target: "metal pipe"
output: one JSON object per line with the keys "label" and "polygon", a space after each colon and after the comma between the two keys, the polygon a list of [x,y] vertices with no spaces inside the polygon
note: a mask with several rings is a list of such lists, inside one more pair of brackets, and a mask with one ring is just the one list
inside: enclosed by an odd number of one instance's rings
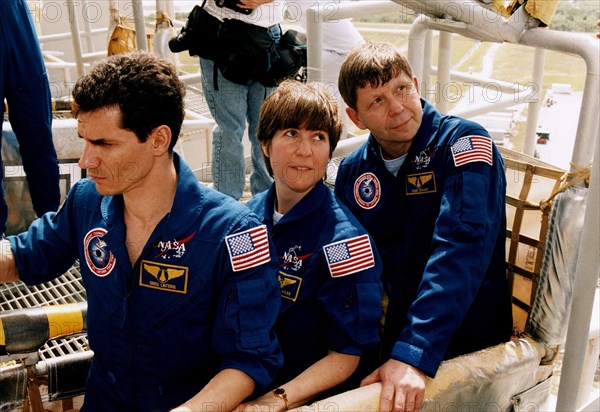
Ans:
{"label": "metal pipe", "polygon": [[142,0],[131,0],[133,11],[135,26],[137,46],[137,49],[141,51],[148,51],[144,15],[143,11]]}
{"label": "metal pipe", "polygon": [[[580,390],[583,366],[590,328],[590,322],[592,313],[594,297],[600,272],[600,240],[598,236],[598,227],[600,227],[600,190],[600,136],[598,132],[592,137],[596,139],[595,150],[589,189],[587,195],[585,214],[576,270],[574,277],[574,286],[572,303],[569,321],[556,408],[556,411],[573,410],[581,406],[577,399],[586,399],[579,392]],[[597,117],[596,123],[597,127],[599,122]]]}
{"label": "metal pipe", "polygon": [[[536,134],[541,103],[541,99],[532,99],[528,104],[527,120],[524,143],[523,153],[533,156],[535,151],[536,139]],[[534,61],[532,71],[532,80],[533,84],[537,84],[541,91],[543,80],[544,61],[546,53],[546,50],[541,48],[536,48],[534,52]]]}
{"label": "metal pipe", "polygon": [[376,13],[388,13],[401,11],[402,9],[401,5],[393,1],[387,0],[374,0],[372,1],[354,1],[337,4],[335,13],[321,13],[320,20],[325,21],[336,20],[375,14]]}
{"label": "metal pipe", "polygon": [[[520,94],[525,93],[527,97],[530,97],[533,90],[532,88],[516,83],[511,83],[504,81],[466,73],[453,70],[451,72],[451,78],[454,80],[460,80],[465,82],[469,85],[487,87],[493,79],[493,84],[500,92]],[[432,73],[437,73],[437,69],[433,66]],[[516,104],[519,101],[515,101]]]}
{"label": "metal pipe", "polygon": [[81,45],[80,32],[77,14],[75,11],[75,6],[77,3],[73,0],[67,0],[66,4],[68,13],[71,31],[71,36],[73,47],[74,55],[76,62],[78,77],[84,76],[85,72],[83,61],[83,53]]}
{"label": "metal pipe", "polygon": [[430,28],[431,21],[430,17],[422,16],[414,20],[409,30],[409,43],[407,57],[413,70],[413,75],[418,79],[420,87],[419,90],[421,96],[431,101],[427,96],[433,94],[433,101],[438,101],[435,87],[429,89],[431,82],[431,78],[433,33]]}
{"label": "metal pipe", "polygon": [[[70,38],[74,34],[67,32],[63,33],[53,34],[39,36],[40,43],[49,42],[53,41],[66,40]],[[107,33],[109,29],[105,28],[97,28],[99,29],[94,29],[89,33],[84,32],[82,31],[79,33],[80,37],[92,37],[97,34]]]}
{"label": "metal pipe", "polygon": [[520,36],[530,23],[536,24],[537,20],[529,16],[522,7],[518,8],[511,17],[507,19],[491,8],[482,7],[480,2],[476,0],[463,0],[459,1],[449,0],[393,0],[414,12],[438,19],[443,19],[467,23],[464,27],[474,38],[501,41],[517,42]]}
{"label": "metal pipe", "polygon": [[494,111],[504,110],[517,104],[525,102],[529,98],[529,94],[513,94],[503,97],[494,103],[485,102],[476,104],[471,104],[463,108],[450,110],[450,114],[460,117],[469,118],[485,114]]}
{"label": "metal pipe", "polygon": [[580,114],[572,159],[573,164],[588,168],[592,161],[593,150],[590,150],[594,145],[598,135],[598,116],[600,104],[598,97],[600,93],[600,70],[599,47],[597,41],[586,35],[537,28],[525,31],[519,40],[520,44],[577,55],[586,62],[587,72],[582,101]]}
{"label": "metal pipe", "polygon": [[83,12],[89,10],[88,5],[88,0],[83,0],[82,16],[84,23],[85,31],[85,35],[88,51],[89,52],[95,52],[94,42],[91,34],[93,32],[89,16],[83,14]]}
{"label": "metal pipe", "polygon": [[323,21],[318,6],[314,7],[310,7],[307,11],[307,78],[308,82],[317,81],[321,81],[323,77],[322,74],[322,25]]}
{"label": "metal pipe", "polygon": [[[425,40],[423,54],[423,71],[421,80],[424,86],[422,95],[425,96],[427,92],[426,87],[432,84],[432,76],[433,54],[433,31],[430,30],[425,33]],[[436,89],[435,86],[431,88],[434,92],[434,102],[437,97],[435,94]]]}
{"label": "metal pipe", "polygon": [[443,84],[444,85],[450,84],[451,79],[450,76],[451,66],[452,34],[448,32],[440,32],[438,41],[439,45],[438,58],[438,73],[436,85],[436,89],[438,89],[438,93],[439,99],[436,106],[439,111],[444,114],[448,114],[448,109],[449,103],[441,89]]}
{"label": "metal pipe", "polygon": [[[423,16],[416,19],[410,26],[408,38],[408,48],[407,57],[411,65],[413,71],[413,75],[418,79],[420,83],[424,83],[424,59],[426,35],[429,31],[429,26],[430,18]],[[421,89],[421,93],[423,96],[423,92]]]}

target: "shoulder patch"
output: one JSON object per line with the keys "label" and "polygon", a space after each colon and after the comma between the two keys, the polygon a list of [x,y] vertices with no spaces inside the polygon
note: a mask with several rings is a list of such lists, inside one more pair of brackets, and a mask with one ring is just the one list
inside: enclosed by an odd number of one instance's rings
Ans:
{"label": "shoulder patch", "polygon": [[340,277],[352,274],[372,267],[375,265],[373,252],[370,241],[369,236],[366,234],[359,236],[332,243],[324,246],[323,249],[330,273],[332,277]]}
{"label": "shoulder patch", "polygon": [[377,205],[381,196],[381,187],[377,176],[372,173],[368,172],[359,176],[354,183],[354,196],[355,200],[359,206],[365,209],[371,209]]}
{"label": "shoulder patch", "polygon": [[109,275],[115,266],[116,260],[114,256],[103,239],[107,232],[107,230],[103,228],[94,228],[89,231],[84,238],[83,245],[86,263],[91,272],[100,278]]}
{"label": "shoulder patch", "polygon": [[268,262],[271,260],[269,248],[268,237],[266,225],[261,225],[243,232],[230,235],[225,238],[225,242],[227,247],[230,260],[234,272],[252,268]]}
{"label": "shoulder patch", "polygon": [[493,156],[492,141],[489,137],[472,135],[459,138],[452,146],[451,149],[455,167],[474,162],[484,162],[492,166],[493,164]]}

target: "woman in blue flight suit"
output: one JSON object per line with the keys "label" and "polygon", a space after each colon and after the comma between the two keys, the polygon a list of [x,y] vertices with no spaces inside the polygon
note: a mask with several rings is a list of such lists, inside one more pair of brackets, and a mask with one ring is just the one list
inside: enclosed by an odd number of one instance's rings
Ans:
{"label": "woman in blue flight suit", "polygon": [[278,277],[281,289],[282,305],[276,328],[284,356],[284,365],[272,386],[276,389],[251,402],[283,410],[300,405],[348,379],[357,367],[361,353],[379,341],[379,322],[382,314],[380,277],[382,269],[379,257],[366,231],[337,199],[323,181],[328,163],[341,134],[342,127],[337,105],[320,83],[306,85],[293,81],[286,81],[266,99],[261,109],[258,134],[267,168],[275,180],[269,190],[259,194],[249,201],[248,205],[266,224],[279,258]]}

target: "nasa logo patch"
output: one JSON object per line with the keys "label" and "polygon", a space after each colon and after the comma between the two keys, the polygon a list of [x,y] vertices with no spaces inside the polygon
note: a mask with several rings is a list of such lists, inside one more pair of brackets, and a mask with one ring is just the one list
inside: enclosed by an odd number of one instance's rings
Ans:
{"label": "nasa logo patch", "polygon": [[96,228],[89,231],[84,238],[83,244],[86,263],[88,267],[96,276],[103,277],[108,275],[114,268],[116,260],[114,256],[103,239],[103,237],[108,232],[103,228]]}
{"label": "nasa logo patch", "polygon": [[359,206],[365,209],[370,209],[376,206],[380,199],[381,194],[380,183],[378,179],[374,174],[367,172],[358,177],[354,185],[354,197]]}

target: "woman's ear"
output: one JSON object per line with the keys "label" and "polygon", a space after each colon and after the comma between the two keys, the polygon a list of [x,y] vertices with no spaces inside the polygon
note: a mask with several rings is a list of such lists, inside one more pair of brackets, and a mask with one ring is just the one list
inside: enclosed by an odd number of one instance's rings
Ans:
{"label": "woman's ear", "polygon": [[263,153],[266,158],[270,157],[270,149],[269,144],[264,142],[260,142],[261,148]]}

